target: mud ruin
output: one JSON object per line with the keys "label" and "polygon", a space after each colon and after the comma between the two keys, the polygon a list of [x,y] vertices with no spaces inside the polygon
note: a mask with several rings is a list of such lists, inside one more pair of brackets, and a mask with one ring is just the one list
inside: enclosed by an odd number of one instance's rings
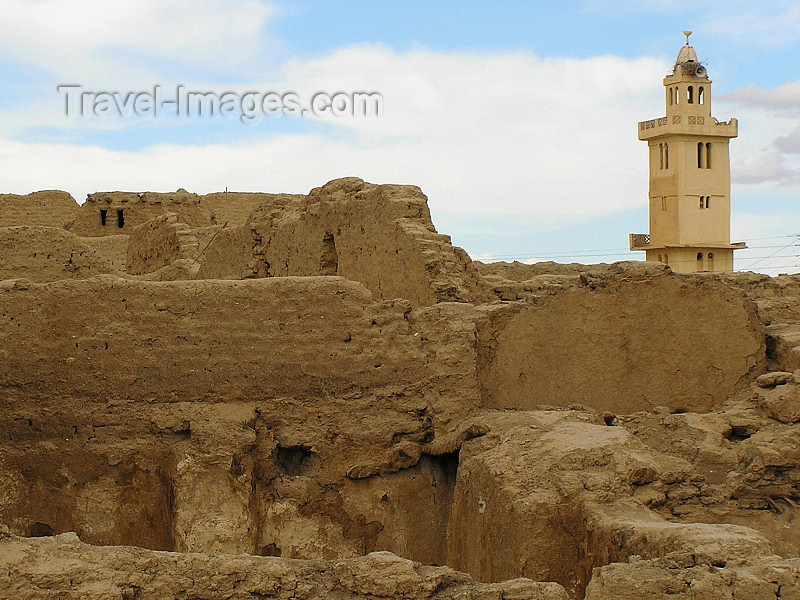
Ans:
{"label": "mud ruin", "polygon": [[307,194],[97,193],[80,206],[65,192],[0,196],[0,598],[78,600],[391,598],[395,599],[800,599],[800,277],[707,273],[681,275],[658,263],[629,262],[610,265],[480,264],[434,229],[424,194],[414,186],[375,185],[351,177],[333,181]]}

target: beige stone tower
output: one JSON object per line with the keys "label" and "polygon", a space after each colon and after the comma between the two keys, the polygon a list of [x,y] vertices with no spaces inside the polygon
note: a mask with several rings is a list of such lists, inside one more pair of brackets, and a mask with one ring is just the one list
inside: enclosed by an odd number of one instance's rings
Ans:
{"label": "beige stone tower", "polygon": [[680,49],[672,73],[664,78],[666,111],[665,117],[639,123],[639,139],[649,142],[649,234],[630,234],[630,250],[646,250],[646,260],[663,262],[677,272],[720,271],[733,271],[733,250],[747,247],[744,242],[730,244],[730,175],[729,140],[737,136],[738,124],[736,119],[721,123],[711,116],[711,82],[693,47],[689,43],[690,31],[686,31],[686,44]]}

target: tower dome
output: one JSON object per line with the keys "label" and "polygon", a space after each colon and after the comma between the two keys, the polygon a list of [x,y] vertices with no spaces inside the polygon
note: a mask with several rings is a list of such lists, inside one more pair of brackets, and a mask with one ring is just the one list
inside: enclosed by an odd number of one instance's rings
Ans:
{"label": "tower dome", "polygon": [[689,37],[693,31],[683,31],[686,38],[686,44],[679,50],[673,70],[676,74],[682,72],[701,77],[706,77],[706,71],[699,61],[695,49],[689,43]]}
{"label": "tower dome", "polygon": [[676,65],[691,62],[698,63],[698,58],[695,50],[690,44],[689,46],[688,42],[681,48],[678,54],[676,61]]}

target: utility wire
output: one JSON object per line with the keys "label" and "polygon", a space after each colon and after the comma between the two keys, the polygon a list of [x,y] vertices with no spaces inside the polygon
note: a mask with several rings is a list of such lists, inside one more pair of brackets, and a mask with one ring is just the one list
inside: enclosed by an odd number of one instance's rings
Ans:
{"label": "utility wire", "polygon": [[[794,239],[790,243],[769,255],[749,265],[749,268],[752,268],[762,261],[772,257],[773,255],[777,254],[783,250],[787,249],[791,247],[796,247],[797,245],[796,243],[798,236],[792,236]],[[795,253],[796,256],[796,250]]]}
{"label": "utility wire", "polygon": [[[505,259],[550,258],[574,258],[597,257],[629,256],[631,251],[627,248],[616,248],[553,252],[538,252],[534,251],[523,253],[496,255],[483,255],[472,257],[476,260],[483,260],[496,261]],[[775,236],[757,238],[750,238],[751,241],[760,241],[792,238],[793,242],[786,245],[751,246],[747,249],[770,249],[777,248],[778,250],[770,255],[759,257],[745,257],[738,260],[760,260],[769,258],[782,250],[795,245],[794,242],[800,235],[796,234]]]}
{"label": "utility wire", "polygon": [[[534,257],[538,258],[561,257],[566,258],[575,257],[573,258],[600,256],[627,256],[632,252],[628,249],[617,248],[607,251],[595,250],[578,253],[567,252],[563,253],[535,253],[535,252],[519,254],[499,255],[486,255],[473,257],[476,260],[492,260],[505,259],[528,258]],[[750,246],[746,249],[773,249],[775,248],[782,249],[788,246],[769,245],[767,246]],[[743,258],[740,260],[747,260]]]}

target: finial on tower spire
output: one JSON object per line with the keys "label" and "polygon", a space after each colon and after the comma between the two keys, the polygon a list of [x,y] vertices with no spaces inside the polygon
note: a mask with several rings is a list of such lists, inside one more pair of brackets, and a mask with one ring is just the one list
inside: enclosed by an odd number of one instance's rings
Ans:
{"label": "finial on tower spire", "polygon": [[684,30],[683,33],[686,37],[686,44],[688,47],[689,43],[689,37],[691,36],[693,32],[690,30]]}

